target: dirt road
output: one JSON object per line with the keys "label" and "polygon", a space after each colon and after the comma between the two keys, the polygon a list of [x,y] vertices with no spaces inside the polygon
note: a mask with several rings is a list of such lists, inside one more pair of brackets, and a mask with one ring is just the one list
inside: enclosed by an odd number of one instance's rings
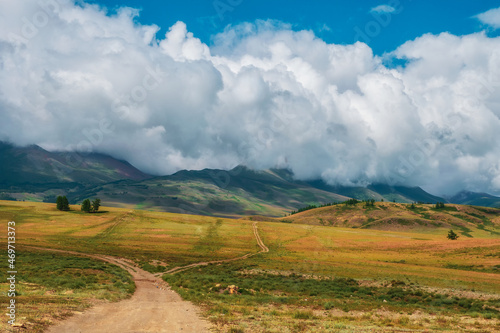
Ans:
{"label": "dirt road", "polygon": [[258,232],[257,226],[257,222],[254,222],[253,225],[253,230],[256,240],[258,244],[261,249],[261,253],[264,252],[269,252],[269,250],[266,245],[265,245],[261,239],[261,238]]}
{"label": "dirt road", "polygon": [[[115,264],[130,272],[136,285],[136,291],[130,299],[114,303],[107,303],[98,305],[82,313],[73,316],[48,329],[46,333],[121,333],[164,332],[175,333],[179,332],[198,333],[209,332],[210,324],[201,318],[198,308],[189,302],[183,301],[179,295],[173,291],[169,287],[161,278],[139,268],[123,259],[103,255],[87,254],[77,252],[26,246],[31,248],[77,255],[83,255]],[[223,260],[198,263],[172,269],[168,273],[174,273],[193,267],[245,259],[257,254],[270,251],[262,241],[257,229],[257,223],[253,222],[253,229],[254,234],[261,251],[256,253],[250,253],[240,257]]]}
{"label": "dirt road", "polygon": [[187,333],[209,332],[210,323],[200,318],[199,309],[189,302],[182,300],[180,296],[169,288],[165,282],[152,274],[132,265],[125,260],[109,256],[83,254],[78,252],[58,250],[34,247],[29,248],[87,256],[115,264],[130,272],[136,285],[136,290],[131,298],[120,302],[100,304],[82,313],[73,316],[48,329],[46,333],[127,333],[152,332]]}

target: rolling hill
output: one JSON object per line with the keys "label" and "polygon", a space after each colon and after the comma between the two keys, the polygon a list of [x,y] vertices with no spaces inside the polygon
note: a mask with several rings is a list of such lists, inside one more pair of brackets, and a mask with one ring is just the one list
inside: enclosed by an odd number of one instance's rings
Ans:
{"label": "rolling hill", "polygon": [[423,204],[417,204],[413,206],[408,204],[385,202],[377,202],[372,206],[367,206],[363,203],[352,205],[341,204],[308,210],[276,220],[283,222],[342,227],[366,229],[401,231],[413,230],[418,231],[440,228],[458,230],[464,237],[470,237],[471,230],[479,229],[494,235],[500,236],[500,209],[449,204],[438,210],[435,205]]}

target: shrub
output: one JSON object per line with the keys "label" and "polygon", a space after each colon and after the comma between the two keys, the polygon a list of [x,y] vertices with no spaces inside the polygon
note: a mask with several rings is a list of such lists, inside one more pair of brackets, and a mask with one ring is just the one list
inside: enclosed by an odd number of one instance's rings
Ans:
{"label": "shrub", "polygon": [[323,306],[325,310],[330,310],[330,309],[334,308],[334,304],[331,302],[325,302]]}
{"label": "shrub", "polygon": [[459,236],[452,230],[451,229],[448,233],[447,238],[451,240],[454,240],[458,239]]}
{"label": "shrub", "polygon": [[298,310],[300,311],[295,311],[292,316],[295,319],[314,319],[314,313],[313,315],[312,311],[302,311]]}

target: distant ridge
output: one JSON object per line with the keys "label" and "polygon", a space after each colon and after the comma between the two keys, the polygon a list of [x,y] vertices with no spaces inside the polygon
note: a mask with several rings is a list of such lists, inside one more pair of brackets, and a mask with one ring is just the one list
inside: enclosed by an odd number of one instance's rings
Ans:
{"label": "distant ridge", "polygon": [[227,216],[257,215],[276,216],[282,216],[295,209],[304,205],[343,201],[350,198],[334,193],[321,190],[299,182],[290,181],[288,172],[281,170],[268,170],[256,171],[240,166],[228,171],[224,170],[210,169],[188,171],[182,170],[172,175],[157,177],[138,182],[124,181],[107,184],[97,187],[93,193],[89,192],[86,194],[98,196],[107,202],[114,202],[117,206],[121,203],[138,205],[142,208],[155,209],[204,215]]}
{"label": "distant ridge", "polygon": [[375,184],[364,187],[356,187],[334,186],[329,185],[321,180],[308,181],[311,186],[328,191],[333,192],[360,200],[369,200],[373,199],[377,201],[393,201],[403,203],[421,202],[427,203],[446,202],[444,198],[430,194],[419,187],[391,186],[383,184]]}
{"label": "distant ridge", "polygon": [[[9,193],[28,192],[33,195],[24,195],[29,198],[42,200],[46,197],[55,197],[56,192],[63,193],[81,190],[85,188],[125,179],[137,181],[153,177],[140,171],[125,161],[118,160],[106,155],[97,153],[83,154],[64,152],[49,152],[38,146],[16,147],[10,143],[0,142],[0,192]],[[25,197],[16,196],[21,200]]]}
{"label": "distant ridge", "polygon": [[495,207],[500,207],[500,198],[485,194],[469,192],[463,192],[447,200],[428,193],[419,187],[391,186],[383,184],[375,184],[364,187],[331,186],[320,180],[301,181],[294,178],[293,172],[285,169],[253,170],[244,166],[238,166],[231,170],[206,169],[202,170],[182,170],[168,176],[152,176],[142,172],[128,163],[103,154],[84,154],[64,152],[49,152],[38,146],[19,147],[0,141],[0,199],[9,199],[54,202],[56,195],[66,195],[71,203],[78,203],[87,198],[99,196],[106,205],[132,207],[146,209],[220,216],[262,215],[267,216],[283,216],[302,207],[343,201],[353,198],[360,200],[369,200],[404,203],[421,202],[426,203],[447,202]]}
{"label": "distant ridge", "polygon": [[500,198],[486,193],[480,193],[468,191],[462,191],[447,199],[452,203],[468,205],[489,207],[500,208]]}

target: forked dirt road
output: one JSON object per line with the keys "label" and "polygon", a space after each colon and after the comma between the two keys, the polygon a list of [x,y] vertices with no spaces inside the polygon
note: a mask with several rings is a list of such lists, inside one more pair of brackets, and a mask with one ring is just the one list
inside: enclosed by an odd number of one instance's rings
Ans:
{"label": "forked dirt road", "polygon": [[34,247],[30,248],[70,254],[87,256],[115,264],[127,270],[133,277],[137,289],[130,299],[114,303],[106,303],[100,304],[82,313],[76,314],[48,329],[46,333],[122,333],[157,332],[209,332],[210,323],[200,318],[199,310],[192,303],[182,300],[180,296],[169,288],[164,281],[122,259],[109,256],[86,254],[76,252]]}
{"label": "forked dirt road", "polygon": [[[49,328],[46,333],[137,333],[141,332],[196,333],[209,332],[210,324],[201,318],[198,308],[189,302],[182,300],[180,296],[169,288],[169,287],[161,278],[143,270],[122,259],[103,255],[84,254],[79,252],[68,251],[34,247],[29,248],[87,256],[115,264],[130,272],[136,285],[136,290],[130,299],[114,303],[106,303],[98,305],[82,313],[73,316]],[[193,267],[211,264],[245,259],[258,253],[252,253],[237,258],[194,264],[171,270],[171,273],[178,272]],[[260,253],[269,251],[262,241],[257,230],[256,221],[253,225],[253,231],[258,244],[261,249]]]}

